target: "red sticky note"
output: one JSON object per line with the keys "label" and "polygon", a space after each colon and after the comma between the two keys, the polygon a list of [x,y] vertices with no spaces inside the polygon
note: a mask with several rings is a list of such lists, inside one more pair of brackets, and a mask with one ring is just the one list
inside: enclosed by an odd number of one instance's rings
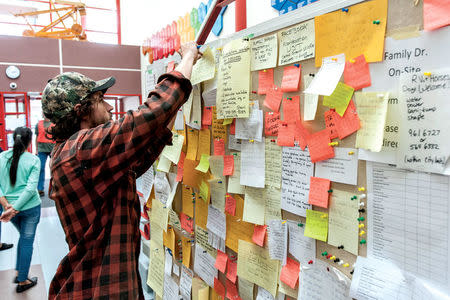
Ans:
{"label": "red sticky note", "polygon": [[213,111],[212,107],[205,107],[203,108],[202,121],[202,126],[205,126],[212,125],[212,111]]}
{"label": "red sticky note", "polygon": [[352,87],[356,90],[358,90],[371,85],[371,78],[369,69],[369,65],[366,61],[365,57],[363,54],[353,59],[355,61],[346,61],[345,65],[344,74],[344,83]]}
{"label": "red sticky note", "polygon": [[276,112],[265,112],[265,135],[268,136],[277,136],[278,134],[280,115],[280,113]]}
{"label": "red sticky note", "polygon": [[305,129],[303,125],[301,120],[297,120],[295,123],[294,140],[300,146],[302,150],[306,150],[305,149],[307,145],[307,141],[310,134],[307,129]]}
{"label": "red sticky note", "polygon": [[225,155],[225,144],[223,139],[214,139],[214,155]]}
{"label": "red sticky note", "polygon": [[295,123],[296,120],[300,120],[300,111],[299,96],[292,96],[294,97],[289,97],[283,100],[283,120],[290,123]]}
{"label": "red sticky note", "polygon": [[450,24],[450,1],[446,0],[424,0],[423,9],[424,29],[428,31],[434,30],[436,29]]}
{"label": "red sticky note", "polygon": [[277,142],[278,146],[286,146],[290,147],[294,146],[295,134],[295,129],[293,125],[283,121],[279,121],[280,126],[279,127]]}
{"label": "red sticky note", "polygon": [[299,89],[301,73],[301,67],[292,66],[284,67],[284,71],[281,86],[281,90],[284,92],[291,92],[298,91]]}
{"label": "red sticky note", "polygon": [[338,133],[336,127],[336,120],[337,116],[341,117],[333,110],[331,109],[327,111],[324,114],[325,125],[328,130],[329,128],[330,134],[330,139],[333,139],[338,137]]}
{"label": "red sticky note", "polygon": [[336,124],[336,128],[338,135],[339,139],[343,139],[361,128],[360,122],[354,102],[351,100],[342,118],[335,112],[336,118],[335,117]]}
{"label": "red sticky note", "polygon": [[181,152],[179,161],[177,165],[177,175],[176,180],[177,182],[181,182],[182,181],[184,166],[185,155],[186,156],[184,152]]}
{"label": "red sticky note", "polygon": [[237,273],[237,263],[232,261],[229,259],[227,263],[227,273],[226,275],[227,279],[233,283],[236,283]]}
{"label": "red sticky note", "polygon": [[238,291],[236,285],[232,282],[228,280],[226,282],[226,295],[227,299],[236,300],[241,300],[241,298],[239,296]]}
{"label": "red sticky note", "polygon": [[254,232],[252,238],[253,242],[258,245],[262,247],[264,246],[264,241],[266,233],[267,225],[255,225],[254,228]]}
{"label": "red sticky note", "polygon": [[231,135],[235,135],[236,119],[233,119],[233,121],[230,125],[230,133]]}
{"label": "red sticky note", "polygon": [[195,232],[194,231],[194,227],[193,229],[194,222],[193,218],[190,217],[182,212],[181,211],[180,216],[181,228],[185,230],[189,233]]}
{"label": "red sticky note", "polygon": [[223,298],[225,297],[225,288],[223,284],[216,278],[214,278],[214,289],[218,296],[219,296]]}
{"label": "red sticky note", "polygon": [[329,129],[325,129],[310,135],[307,142],[311,160],[313,163],[331,158],[335,156],[333,147],[328,144],[331,142]]}
{"label": "red sticky note", "polygon": [[279,108],[282,100],[283,93],[279,87],[275,86],[274,86],[268,90],[267,91],[266,97],[264,101],[264,106],[265,106],[275,112],[279,112]]}
{"label": "red sticky note", "polygon": [[174,70],[175,68],[175,61],[170,61],[167,66],[167,70],[166,72],[168,73]]}
{"label": "red sticky note", "polygon": [[274,74],[273,69],[266,69],[268,70],[263,70],[259,71],[259,76],[258,91],[257,93],[261,95],[262,94],[266,94],[269,89],[273,86],[274,82]]}
{"label": "red sticky note", "polygon": [[319,206],[324,208],[328,208],[329,192],[331,184],[331,181],[328,179],[316,177],[311,177],[310,180],[309,198],[308,203],[314,205]]}
{"label": "red sticky note", "polygon": [[226,195],[225,212],[232,216],[235,216],[236,205],[236,201],[234,197],[233,197],[229,194]]}
{"label": "red sticky note", "polygon": [[284,283],[291,287],[294,290],[296,286],[299,278],[300,267],[300,263],[288,257],[287,258],[286,265],[282,267],[280,276],[280,280]]}
{"label": "red sticky note", "polygon": [[232,176],[234,171],[234,155],[224,155],[224,164],[223,175],[226,176]]}
{"label": "red sticky note", "polygon": [[227,254],[219,250],[217,250],[217,254],[215,263],[214,267],[218,269],[220,272],[225,273],[226,268],[227,264],[228,256]]}

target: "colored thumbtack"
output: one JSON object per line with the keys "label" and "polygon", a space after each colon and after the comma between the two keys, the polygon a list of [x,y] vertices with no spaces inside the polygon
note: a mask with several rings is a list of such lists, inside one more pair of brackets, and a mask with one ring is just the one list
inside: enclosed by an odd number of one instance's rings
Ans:
{"label": "colored thumbtack", "polygon": [[300,64],[294,64],[294,66],[298,68],[299,66],[300,68]]}
{"label": "colored thumbtack", "polygon": [[328,254],[326,251],[324,252],[322,252],[321,255],[324,256]]}
{"label": "colored thumbtack", "polygon": [[365,233],[365,232],[363,229],[359,234],[359,236],[363,236]]}
{"label": "colored thumbtack", "polygon": [[344,12],[348,12],[350,10],[347,8],[342,8],[343,13]]}
{"label": "colored thumbtack", "polygon": [[194,123],[198,123],[198,121],[194,121]]}
{"label": "colored thumbtack", "polygon": [[309,260],[311,261],[308,261],[308,264],[313,264],[313,260]]}
{"label": "colored thumbtack", "polygon": [[321,214],[321,218],[327,218],[327,214],[323,214],[322,216]]}
{"label": "colored thumbtack", "polygon": [[365,213],[365,209],[359,209],[359,211],[358,209],[359,213]]}
{"label": "colored thumbtack", "polygon": [[358,225],[358,228],[363,228],[366,226],[362,223]]}
{"label": "colored thumbtack", "polygon": [[360,207],[364,207],[365,203],[364,205],[364,202],[360,202],[359,205]]}
{"label": "colored thumbtack", "polygon": [[363,244],[366,244],[366,240],[362,239],[360,242],[361,246]]}
{"label": "colored thumbtack", "polygon": [[344,260],[343,262],[342,260],[337,263],[340,265],[344,264]]}
{"label": "colored thumbtack", "polygon": [[380,24],[380,20],[375,20],[374,19],[373,24],[379,25]]}
{"label": "colored thumbtack", "polygon": [[350,270],[350,274],[353,275],[354,271],[353,269],[351,272]]}
{"label": "colored thumbtack", "polygon": [[175,221],[175,224],[179,224],[178,220],[176,223]]}
{"label": "colored thumbtack", "polygon": [[349,267],[349,265],[350,264],[347,263],[343,264],[343,267]]}
{"label": "colored thumbtack", "polygon": [[360,187],[359,186],[358,191],[365,191],[365,188],[364,187]]}
{"label": "colored thumbtack", "polygon": [[334,191],[331,189],[326,192],[331,193]]}
{"label": "colored thumbtack", "polygon": [[248,141],[251,143],[253,143],[255,141],[252,139]]}
{"label": "colored thumbtack", "polygon": [[216,48],[216,50],[221,51],[223,49],[219,47],[220,48]]}
{"label": "colored thumbtack", "polygon": [[355,63],[355,60],[353,59],[348,60],[351,62],[349,63]]}
{"label": "colored thumbtack", "polygon": [[352,200],[358,199],[357,198],[356,194],[355,196],[352,196],[351,199]]}
{"label": "colored thumbtack", "polygon": [[303,224],[302,223],[298,223],[299,228],[300,227],[303,227]]}
{"label": "colored thumbtack", "polygon": [[360,221],[360,222],[365,220],[365,218],[364,217],[360,217],[356,220]]}
{"label": "colored thumbtack", "polygon": [[222,182],[223,181],[219,181],[217,182],[221,184]]}
{"label": "colored thumbtack", "polygon": [[332,256],[328,259],[333,260],[337,258],[334,256]]}
{"label": "colored thumbtack", "polygon": [[349,150],[348,155],[353,155],[355,153],[352,151],[350,151]]}
{"label": "colored thumbtack", "polygon": [[280,222],[283,224],[284,224],[287,222],[285,221]]}
{"label": "colored thumbtack", "polygon": [[337,247],[339,249],[344,249],[344,246],[342,245]]}
{"label": "colored thumbtack", "polygon": [[287,98],[288,100],[292,100],[292,98]]}
{"label": "colored thumbtack", "polygon": [[275,142],[277,140],[271,139],[271,142]]}
{"label": "colored thumbtack", "polygon": [[424,75],[427,76],[431,76],[431,72],[424,72]]}
{"label": "colored thumbtack", "polygon": [[359,199],[365,199],[366,198],[366,194],[361,194],[360,196],[359,194]]}
{"label": "colored thumbtack", "polygon": [[200,49],[202,45],[197,45],[197,49]]}
{"label": "colored thumbtack", "polygon": [[315,74],[311,73],[308,75],[311,77],[315,77]]}
{"label": "colored thumbtack", "polygon": [[235,156],[239,155],[237,153],[233,153],[234,157]]}
{"label": "colored thumbtack", "polygon": [[266,68],[265,70],[264,68],[263,72],[267,72]]}
{"label": "colored thumbtack", "polygon": [[333,61],[337,62],[337,58],[332,58],[332,62]]}
{"label": "colored thumbtack", "polygon": [[340,260],[341,259],[337,258],[333,261],[336,263],[338,263]]}
{"label": "colored thumbtack", "polygon": [[257,94],[257,91],[252,91],[253,94]]}
{"label": "colored thumbtack", "polygon": [[325,256],[327,257],[326,258],[328,259],[333,255],[329,254]]}

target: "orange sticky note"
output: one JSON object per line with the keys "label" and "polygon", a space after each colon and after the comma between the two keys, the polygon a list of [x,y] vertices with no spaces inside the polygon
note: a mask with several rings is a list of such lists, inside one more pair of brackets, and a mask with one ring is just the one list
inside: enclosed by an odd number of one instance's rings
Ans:
{"label": "orange sticky note", "polygon": [[198,134],[198,149],[196,159],[199,160],[201,159],[201,155],[204,154],[210,154],[210,141],[211,137],[210,130],[208,129],[201,129]]}
{"label": "orange sticky note", "polygon": [[310,134],[307,129],[305,129],[303,125],[301,120],[296,120],[295,125],[294,141],[300,146],[302,150],[306,150],[305,149],[307,145],[307,141],[309,137]]}
{"label": "orange sticky note", "polygon": [[195,194],[192,188],[189,187],[185,185],[181,185],[182,195],[182,212],[186,214],[191,217],[194,217],[194,206]]}
{"label": "orange sticky note", "polygon": [[284,283],[286,284],[294,290],[296,286],[299,278],[300,267],[300,263],[288,257],[287,258],[286,265],[282,267],[280,276],[280,280]]}
{"label": "orange sticky note", "polygon": [[234,155],[224,155],[223,159],[224,161],[223,175],[226,176],[232,176],[234,171]]}
{"label": "orange sticky note", "polygon": [[295,136],[294,127],[293,125],[283,121],[279,121],[280,126],[279,127],[277,142],[278,146],[286,146],[290,147],[294,146],[294,140]]}
{"label": "orange sticky note", "polygon": [[259,78],[258,89],[257,93],[261,95],[262,94],[266,94],[269,89],[273,87],[274,81],[274,74],[273,69],[266,69],[268,70],[263,70],[259,71]]}
{"label": "orange sticky note", "polygon": [[300,120],[300,111],[299,96],[292,96],[294,97],[289,97],[283,100],[283,120],[290,123],[294,123],[296,120]]}
{"label": "orange sticky note", "polygon": [[181,228],[185,230],[189,233],[191,233],[194,231],[193,224],[194,226],[194,222],[193,218],[189,217],[189,216],[182,212],[181,211],[180,216]]}
{"label": "orange sticky note", "polygon": [[434,30],[436,29],[450,24],[450,1],[446,0],[424,0],[423,9],[424,29],[428,31]]}
{"label": "orange sticky note", "polygon": [[360,122],[354,102],[351,100],[342,118],[335,112],[336,118],[335,117],[336,124],[336,128],[338,135],[339,139],[343,139],[361,128]]}
{"label": "orange sticky note", "polygon": [[345,65],[344,74],[344,83],[352,87],[356,90],[358,90],[371,85],[371,78],[369,69],[369,65],[366,60],[363,54],[350,61],[346,61]]}
{"label": "orange sticky note", "polygon": [[267,228],[267,225],[255,225],[254,228],[254,232],[252,238],[253,242],[258,245],[262,247],[264,246],[264,242]]}
{"label": "orange sticky note", "polygon": [[330,190],[331,182],[329,179],[322,178],[316,177],[311,177],[310,180],[309,198],[308,203],[314,205],[319,206],[324,208],[328,208],[329,193],[327,192]]}
{"label": "orange sticky note", "polygon": [[187,131],[187,150],[186,159],[191,160],[195,160],[197,156],[198,147],[199,143],[199,130],[189,129]]}
{"label": "orange sticky note", "polygon": [[199,162],[195,160],[190,160],[186,158],[184,161],[183,176],[183,184],[184,184],[191,187],[198,187],[204,175],[204,174],[199,171],[195,169]]}
{"label": "orange sticky note", "polygon": [[277,136],[278,134],[280,115],[280,113],[276,112],[265,112],[265,135],[268,136]]}
{"label": "orange sticky note", "polygon": [[301,73],[301,66],[298,67],[294,66],[289,66],[284,68],[284,71],[281,86],[281,90],[284,92],[291,92],[298,91],[299,89]]}
{"label": "orange sticky note", "polygon": [[236,119],[233,119],[233,121],[230,125],[230,133],[231,135],[235,135],[236,121]]}
{"label": "orange sticky note", "polygon": [[166,72],[168,73],[174,70],[175,68],[175,61],[170,61],[167,66],[167,70]]}
{"label": "orange sticky note", "polygon": [[180,155],[179,161],[177,165],[177,175],[176,180],[177,182],[181,182],[182,181],[184,165],[184,161],[186,156],[184,152],[181,152]]}
{"label": "orange sticky note", "polygon": [[283,94],[282,89],[274,85],[273,87],[267,90],[266,98],[265,98],[264,102],[264,106],[265,106],[275,112],[279,112],[279,109],[281,102]]}
{"label": "orange sticky note", "polygon": [[219,250],[217,250],[216,262],[215,263],[214,267],[218,269],[220,272],[225,273],[226,268],[227,264],[228,256],[227,254]]}
{"label": "orange sticky note", "polygon": [[202,126],[207,126],[212,125],[212,107],[204,107],[203,109],[202,122]]}
{"label": "orange sticky note", "polygon": [[214,139],[214,155],[225,155],[225,144],[223,139]]}
{"label": "orange sticky note", "polygon": [[236,205],[236,201],[234,197],[232,195],[228,194],[226,196],[225,208],[225,212],[232,216],[235,216]]}
{"label": "orange sticky note", "polygon": [[307,142],[311,160],[313,163],[331,158],[335,156],[333,147],[328,145],[331,142],[330,137],[329,129],[325,129],[310,135]]}
{"label": "orange sticky note", "polygon": [[325,125],[328,130],[329,128],[330,134],[330,139],[333,139],[338,137],[338,133],[336,127],[336,119],[338,115],[335,111],[330,109],[331,110],[326,111],[324,114]]}
{"label": "orange sticky note", "polygon": [[223,297],[224,299],[225,295],[225,288],[223,284],[216,278],[214,278],[214,289],[218,296]]}
{"label": "orange sticky note", "polygon": [[226,296],[228,299],[235,300],[241,300],[241,298],[239,296],[238,291],[236,285],[232,282],[228,280],[226,282]]}
{"label": "orange sticky note", "polygon": [[190,238],[189,238],[182,236],[181,235],[182,243],[182,256],[183,254],[182,262],[185,267],[190,268],[191,249],[191,245]]}
{"label": "orange sticky note", "polygon": [[237,263],[236,263],[229,259],[227,263],[227,271],[226,275],[227,279],[233,283],[236,283],[237,273]]}

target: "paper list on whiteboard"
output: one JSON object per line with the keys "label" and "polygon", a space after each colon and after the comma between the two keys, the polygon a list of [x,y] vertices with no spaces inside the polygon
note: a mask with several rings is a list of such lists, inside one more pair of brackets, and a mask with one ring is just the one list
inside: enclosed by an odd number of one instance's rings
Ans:
{"label": "paper list on whiteboard", "polygon": [[265,184],[265,140],[266,139],[262,138],[262,142],[253,141],[253,142],[242,140],[241,149],[241,169],[240,184],[243,185],[260,188],[264,188]]}
{"label": "paper list on whiteboard", "polygon": [[448,176],[403,170],[383,164],[368,162],[366,167],[368,196],[367,209],[367,246],[368,256],[391,261],[403,270],[419,275],[445,286],[450,287],[450,266],[449,262],[450,252],[448,230],[449,232],[449,215],[450,185]]}

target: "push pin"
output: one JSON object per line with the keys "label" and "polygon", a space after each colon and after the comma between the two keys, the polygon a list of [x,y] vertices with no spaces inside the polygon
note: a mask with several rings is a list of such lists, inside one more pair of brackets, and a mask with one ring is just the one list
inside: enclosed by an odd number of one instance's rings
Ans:
{"label": "push pin", "polygon": [[333,193],[333,190],[331,189],[326,192],[330,193]]}
{"label": "push pin", "polygon": [[348,8],[342,8],[342,11],[347,13],[349,10]]}
{"label": "push pin", "polygon": [[349,267],[349,264],[347,263],[345,263],[344,262],[343,267]]}
{"label": "push pin", "polygon": [[340,249],[344,249],[344,247],[345,246],[341,245],[336,248]]}
{"label": "push pin", "polygon": [[366,226],[362,223],[358,225],[358,228],[363,228]]}
{"label": "push pin", "polygon": [[322,216],[321,214],[321,218],[327,218],[327,214],[323,214]]}
{"label": "push pin", "polygon": [[357,210],[360,212],[358,213],[365,213],[365,209],[364,208],[362,209]]}
{"label": "push pin", "polygon": [[373,24],[379,25],[380,24],[380,20],[375,20],[374,19]]}
{"label": "push pin", "polygon": [[299,68],[300,66],[300,64],[294,64],[295,67]]}
{"label": "push pin", "polygon": [[252,94],[257,94],[257,91],[252,91]]}
{"label": "push pin", "polygon": [[328,259],[333,260],[337,258],[334,256],[332,256]]}
{"label": "push pin", "polygon": [[284,224],[287,222],[285,221],[280,222],[283,224]]}
{"label": "push pin", "polygon": [[266,70],[265,68],[263,71],[264,73],[268,71]]}
{"label": "push pin", "polygon": [[350,151],[349,150],[348,155],[353,155],[355,153],[352,151]]}
{"label": "push pin", "polygon": [[337,58],[332,58],[332,61],[337,62]]}
{"label": "push pin", "polygon": [[311,73],[308,75],[311,77],[315,77],[315,74]]}
{"label": "push pin", "polygon": [[366,198],[366,194],[361,194],[360,196],[359,194],[359,199],[365,199]]}
{"label": "push pin", "polygon": [[325,256],[327,257],[326,258],[328,259],[333,255],[329,254]]}
{"label": "push pin", "polygon": [[292,100],[292,98],[287,98],[287,100]]}
{"label": "push pin", "polygon": [[357,220],[361,222],[365,220],[365,218],[363,217],[359,217]]}
{"label": "push pin", "polygon": [[342,260],[337,263],[340,265],[344,264],[344,260],[343,262]]}
{"label": "push pin", "polygon": [[308,261],[308,264],[313,264],[313,260],[309,260],[311,261]]}
{"label": "push pin", "polygon": [[424,75],[427,76],[431,76],[431,72],[424,72]]}
{"label": "push pin", "polygon": [[200,49],[202,45],[197,45],[197,49]]}
{"label": "push pin", "polygon": [[358,199],[357,198],[356,194],[355,196],[352,196],[351,199],[352,200]]}
{"label": "push pin", "polygon": [[348,60],[351,62],[349,63],[355,63],[355,60],[353,59]]}
{"label": "push pin", "polygon": [[359,234],[359,236],[363,236],[365,233],[365,232],[363,229]]}
{"label": "push pin", "polygon": [[328,254],[326,251],[324,252],[321,253],[322,256],[326,256]]}
{"label": "push pin", "polygon": [[353,275],[354,271],[353,269],[351,272],[350,270],[350,274]]}
{"label": "push pin", "polygon": [[216,50],[221,51],[223,49],[219,47],[220,48],[216,48]]}
{"label": "push pin", "polygon": [[273,143],[277,141],[273,139],[271,139],[271,143],[272,141]]}
{"label": "push pin", "polygon": [[366,240],[362,239],[360,242],[361,245],[366,244]]}
{"label": "push pin", "polygon": [[248,141],[251,143],[253,143],[255,141],[252,139]]}
{"label": "push pin", "polygon": [[300,227],[303,227],[303,224],[302,223],[298,223],[299,228]]}
{"label": "push pin", "polygon": [[341,260],[338,258],[337,258],[333,260],[335,261],[333,262],[337,263]]}
{"label": "push pin", "polygon": [[359,186],[358,191],[360,191],[364,192],[365,190],[365,188],[364,187],[360,187]]}
{"label": "push pin", "polygon": [[360,202],[359,205],[360,207],[364,207],[365,203],[364,202]]}

